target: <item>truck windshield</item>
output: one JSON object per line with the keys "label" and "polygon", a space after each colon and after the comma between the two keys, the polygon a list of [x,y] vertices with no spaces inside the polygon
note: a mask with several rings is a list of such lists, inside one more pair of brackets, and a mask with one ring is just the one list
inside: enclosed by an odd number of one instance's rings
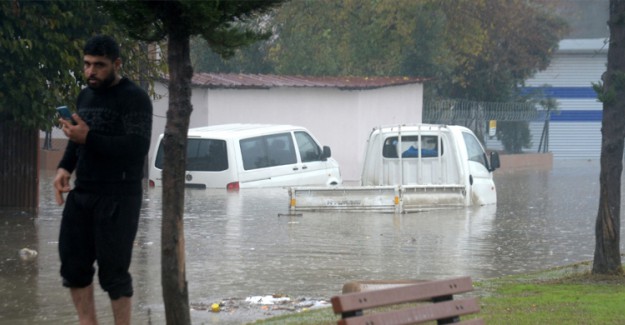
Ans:
{"label": "truck windshield", "polygon": [[419,136],[401,136],[401,148],[399,148],[400,143],[397,136],[386,138],[383,148],[383,157],[388,158],[398,158],[398,152],[402,152],[402,158],[418,158],[420,153],[422,158],[434,157],[443,156],[443,146],[441,141],[440,148],[438,148],[439,142],[438,136],[422,135],[420,138],[420,146],[419,143]]}
{"label": "truck windshield", "polygon": [[469,160],[472,161],[478,162],[482,164],[488,168],[488,165],[486,159],[486,155],[484,151],[482,146],[475,136],[467,132],[462,132],[463,137],[465,141],[466,146]]}

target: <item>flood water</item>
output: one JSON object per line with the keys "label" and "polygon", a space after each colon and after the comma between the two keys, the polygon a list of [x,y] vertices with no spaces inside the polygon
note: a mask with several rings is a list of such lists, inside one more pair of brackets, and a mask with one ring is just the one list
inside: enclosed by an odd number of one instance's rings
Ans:
{"label": "flood water", "polygon": [[[226,298],[276,294],[323,299],[339,293],[344,283],[357,280],[429,279],[468,275],[476,280],[538,270],[593,259],[594,227],[598,206],[599,166],[596,161],[556,161],[552,170],[529,170],[495,173],[499,204],[489,207],[441,210],[401,215],[370,213],[304,213],[300,216],[288,216],[288,195],[285,189],[242,190],[236,194],[220,190],[187,190],[185,215],[186,269],[191,304],[209,304]],[[14,210],[0,210],[0,324],[76,324],[76,319],[68,291],[61,287],[57,246],[61,208],[55,205],[51,187],[51,176],[45,175],[41,179],[40,212],[36,215]],[[135,324],[162,324],[164,317],[160,280],[161,190],[150,189],[146,193],[131,271],[134,278],[133,318]],[[236,324],[248,319],[194,310],[192,317],[195,324]],[[101,324],[113,324],[107,297],[97,286],[96,299]],[[25,261],[19,258],[21,248],[37,250],[38,257]]]}

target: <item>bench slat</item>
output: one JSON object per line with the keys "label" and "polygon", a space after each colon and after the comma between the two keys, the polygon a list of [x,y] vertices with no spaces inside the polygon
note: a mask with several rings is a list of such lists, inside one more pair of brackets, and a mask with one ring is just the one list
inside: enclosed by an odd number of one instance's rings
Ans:
{"label": "bench slat", "polygon": [[[401,325],[416,324],[430,321],[475,313],[480,311],[479,303],[477,298],[469,298],[465,299],[455,300],[421,305],[410,308],[395,311],[383,312],[367,315],[342,319],[337,323],[340,325],[377,325],[392,324]],[[479,322],[472,322],[472,320],[466,324],[479,324]]]}
{"label": "bench slat", "polygon": [[472,282],[470,277],[462,277],[458,278],[443,280],[437,280],[398,287],[369,291],[352,293],[331,297],[334,314],[338,314],[360,310],[374,307],[378,307],[407,302],[429,299],[433,297],[448,296],[455,294],[472,291]]}

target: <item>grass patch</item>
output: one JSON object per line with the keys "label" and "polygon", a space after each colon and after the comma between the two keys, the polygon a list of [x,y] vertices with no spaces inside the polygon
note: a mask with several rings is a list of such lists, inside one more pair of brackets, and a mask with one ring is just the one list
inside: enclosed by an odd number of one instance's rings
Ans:
{"label": "grass patch", "polygon": [[336,324],[339,317],[333,314],[331,307],[326,308],[322,308],[304,311],[298,313],[283,315],[262,320],[258,320],[252,324],[275,325],[309,325]]}
{"label": "grass patch", "polygon": [[[590,261],[534,273],[503,277],[474,283],[476,290],[469,295],[480,297],[481,311],[476,317],[484,319],[486,324],[625,324],[625,275],[609,276],[598,276],[590,274]],[[333,314],[331,308],[323,308],[256,321],[254,324],[328,325],[336,323],[339,317]]]}

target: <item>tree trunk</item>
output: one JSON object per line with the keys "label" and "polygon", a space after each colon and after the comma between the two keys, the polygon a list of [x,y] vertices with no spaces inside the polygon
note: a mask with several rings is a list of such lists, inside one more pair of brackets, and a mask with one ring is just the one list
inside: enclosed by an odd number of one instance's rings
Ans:
{"label": "tree trunk", "polygon": [[161,271],[164,303],[167,324],[191,324],[185,268],[185,246],[183,217],[184,213],[184,181],[186,161],[186,153],[187,135],[192,108],[191,101],[191,78],[193,73],[190,61],[190,38],[187,32],[169,31],[168,48],[169,82],[169,106],[163,142],[164,150],[162,221],[162,250]]}
{"label": "tree trunk", "polygon": [[623,159],[625,128],[625,0],[610,0],[610,17],[608,23],[610,30],[607,71],[603,77],[603,86],[599,97],[603,103],[602,137],[599,206],[595,229],[596,241],[592,274],[623,274],[620,251],[620,223],[621,177],[623,166]]}

